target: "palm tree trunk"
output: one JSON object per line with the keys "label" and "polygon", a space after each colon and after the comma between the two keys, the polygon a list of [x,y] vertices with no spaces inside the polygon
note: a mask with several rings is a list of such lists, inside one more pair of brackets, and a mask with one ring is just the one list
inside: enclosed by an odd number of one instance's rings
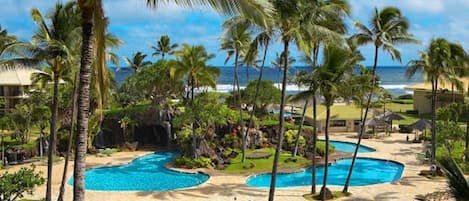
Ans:
{"label": "palm tree trunk", "polygon": [[348,193],[348,188],[350,184],[351,177],[353,172],[353,168],[355,163],[358,151],[365,129],[365,122],[367,118],[368,112],[370,107],[374,89],[376,84],[376,80],[375,76],[376,76],[377,63],[378,59],[379,47],[375,45],[375,52],[374,63],[372,71],[371,80],[372,78],[372,85],[369,93],[367,99],[365,111],[363,117],[363,118],[360,123],[360,130],[357,143],[354,151],[352,160],[350,168],[342,192],[344,193]]}
{"label": "palm tree trunk", "polygon": [[[192,145],[193,157],[195,160],[198,156],[197,151],[197,139],[196,132],[195,121],[195,117],[192,118],[194,118],[191,126],[192,130]],[[194,81],[191,77],[191,97],[190,104],[192,111],[194,108]]]}
{"label": "palm tree trunk", "polygon": [[[431,149],[431,161],[432,165],[435,165],[436,149],[436,109],[437,99],[438,81],[438,77],[432,79],[432,113],[431,132],[432,132],[431,141],[432,146]],[[436,168],[432,168],[432,175],[435,176],[436,176]]]}
{"label": "palm tree trunk", "polygon": [[[239,52],[240,51],[236,50],[235,57],[235,67],[234,78],[236,86],[236,90],[238,102],[234,104],[236,104],[239,108],[238,108],[240,116],[239,119],[240,129],[239,133],[241,134],[242,138],[242,162],[244,163],[246,158],[245,157],[246,144],[247,136],[243,131],[244,127],[242,112],[242,104],[240,91],[240,87],[238,71],[239,59]],[[246,132],[246,134],[249,129],[249,127]]]}
{"label": "palm tree trunk", "polygon": [[325,138],[325,156],[324,162],[325,160],[324,168],[323,185],[321,189],[322,195],[321,199],[322,201],[326,200],[327,179],[328,175],[329,149],[329,132],[330,114],[330,105],[327,105],[326,112],[326,119]]}
{"label": "palm tree trunk", "polygon": [[468,162],[469,160],[469,117],[466,121],[466,129],[465,144],[465,161]]}
{"label": "palm tree trunk", "polygon": [[[250,114],[248,128],[245,133],[246,137],[248,134],[249,128],[251,128],[253,124],[253,120],[254,114],[257,108],[257,101],[259,93],[260,87],[260,83],[262,80],[263,76],[263,72],[265,64],[267,52],[268,51],[269,41],[267,41],[265,46],[264,53],[260,70],[258,79],[256,85],[255,94],[254,99],[252,103],[253,104],[253,108]],[[241,161],[244,162],[244,161],[245,160]],[[244,156],[243,158],[245,158]]]}
{"label": "palm tree trunk", "polygon": [[79,4],[82,12],[82,41],[80,77],[79,92],[78,100],[77,127],[78,132],[76,142],[75,160],[74,169],[74,177],[73,200],[76,201],[85,201],[85,189],[84,180],[86,164],[87,139],[88,131],[89,112],[90,94],[91,65],[93,60],[94,50],[93,16],[94,7],[88,4],[88,1],[83,0],[79,0]]}
{"label": "palm tree trunk", "polygon": [[301,135],[302,129],[303,123],[304,125],[306,110],[307,110],[307,106],[309,102],[309,99],[306,99],[303,108],[302,115],[298,131],[296,137],[295,141],[295,145],[294,150],[292,154],[292,157],[296,157],[298,151],[299,143],[299,139]]}
{"label": "palm tree trunk", "polygon": [[314,94],[313,99],[313,125],[314,131],[313,129],[312,144],[312,179],[311,194],[315,194],[316,192],[316,156],[317,132],[317,107],[316,94]]}
{"label": "palm tree trunk", "polygon": [[[56,126],[58,111],[58,92],[59,76],[56,71],[55,73],[54,71],[53,86],[53,97],[52,106],[51,111],[52,109],[52,115],[50,125],[49,147],[48,154],[48,162],[47,177],[46,198],[47,201],[51,201],[52,191],[53,158],[54,154],[56,150]],[[55,68],[58,68],[58,63],[56,60],[55,64]]]}
{"label": "palm tree trunk", "polygon": [[67,151],[65,157],[64,167],[61,184],[58,199],[58,201],[63,201],[63,198],[65,190],[65,186],[67,175],[69,159],[70,154],[73,140],[74,130],[75,125],[77,108],[76,107],[76,102],[78,94],[77,88],[78,82],[77,83],[78,78],[78,74],[75,75],[75,76],[73,92],[72,107],[71,122],[71,126],[69,134],[69,139],[67,147]]}
{"label": "palm tree trunk", "polygon": [[289,42],[288,40],[284,40],[284,68],[282,86],[282,92],[280,108],[279,117],[279,125],[280,131],[278,134],[276,151],[275,152],[272,170],[272,175],[270,187],[269,192],[269,201],[273,201],[274,200],[277,170],[279,158],[282,145],[284,130],[285,130],[284,125],[284,114],[285,104],[286,88],[288,76],[288,52]]}

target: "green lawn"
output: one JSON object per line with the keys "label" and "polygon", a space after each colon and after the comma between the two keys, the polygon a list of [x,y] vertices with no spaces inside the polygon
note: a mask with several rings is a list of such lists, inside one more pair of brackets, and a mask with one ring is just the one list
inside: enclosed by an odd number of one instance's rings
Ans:
{"label": "green lawn", "polygon": [[[411,114],[407,114],[406,111],[413,110],[413,104],[409,103],[410,104],[392,103],[386,103],[386,110],[390,110],[397,113],[401,115],[406,119],[402,120],[393,122],[399,124],[404,124],[408,125],[413,123],[420,118],[418,115]],[[361,110],[353,104],[351,105],[335,105],[331,107],[331,119],[359,119]],[[325,106],[319,104],[317,108],[318,119],[321,120],[325,119]],[[312,107],[309,107],[306,113],[308,117],[312,118],[311,113],[312,115]],[[382,108],[374,108],[380,111],[384,110]],[[425,119],[428,116],[424,116]]]}
{"label": "green lawn", "polygon": [[[267,159],[246,159],[245,163],[241,163],[241,155],[240,150],[235,150],[240,153],[236,158],[231,159],[231,164],[223,170],[226,173],[251,173],[266,172],[270,172],[272,168],[273,161],[275,152],[275,148],[263,148],[265,149],[253,150],[247,150],[247,155],[248,155],[255,151],[258,152],[270,152],[271,156]],[[298,156],[294,159],[298,160],[296,162],[288,161],[286,160],[292,158],[290,153],[282,153],[280,156],[279,165],[279,169],[284,169],[299,168],[304,167],[310,164],[310,161],[303,157]],[[255,164],[253,168],[245,168],[250,166],[251,164]],[[229,149],[228,153],[231,151]]]}

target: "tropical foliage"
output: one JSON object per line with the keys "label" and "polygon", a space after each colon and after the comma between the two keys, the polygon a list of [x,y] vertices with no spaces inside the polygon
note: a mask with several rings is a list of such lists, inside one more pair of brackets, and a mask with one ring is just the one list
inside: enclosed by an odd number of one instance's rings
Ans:
{"label": "tropical foliage", "polygon": [[25,193],[32,194],[37,186],[42,185],[46,180],[40,175],[43,173],[37,173],[34,166],[31,168],[22,168],[18,171],[14,173],[9,173],[7,172],[1,175],[0,176],[0,200],[5,201],[14,201],[23,198]]}

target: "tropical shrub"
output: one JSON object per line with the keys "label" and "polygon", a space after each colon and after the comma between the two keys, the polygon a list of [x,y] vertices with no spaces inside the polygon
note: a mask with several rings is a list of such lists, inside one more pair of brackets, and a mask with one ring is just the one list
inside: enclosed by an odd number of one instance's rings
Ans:
{"label": "tropical shrub", "polygon": [[240,137],[234,134],[225,134],[222,140],[222,145],[223,143],[224,147],[237,148],[239,148],[241,141]]}
{"label": "tropical shrub", "polygon": [[213,163],[211,159],[209,158],[203,157],[199,157],[195,159],[194,159],[187,157],[183,157],[185,156],[178,158],[175,161],[175,165],[176,167],[185,168],[190,168],[188,169],[197,168],[205,168],[211,166],[213,166]]}
{"label": "tropical shrub", "polygon": [[[321,155],[319,156],[324,156],[325,152],[325,142],[323,141],[317,141],[316,146],[316,150],[317,154]],[[330,144],[329,145],[329,154],[332,154],[335,150],[335,146],[334,146]]]}
{"label": "tropical shrub", "polygon": [[36,173],[35,170],[35,165],[30,168],[22,168],[18,171],[14,173],[9,173],[7,172],[0,176],[0,200],[9,201],[17,200],[23,197],[24,193],[33,194],[35,186],[42,185],[46,180],[41,176],[42,172]]}
{"label": "tropical shrub", "polygon": [[[292,150],[294,149],[297,136],[298,130],[287,130],[284,135],[285,142],[284,144],[284,148],[288,150]],[[305,138],[301,135],[300,134],[299,143],[299,147],[304,147],[306,144],[306,142]]]}
{"label": "tropical shrub", "polygon": [[464,138],[465,131],[455,122],[450,121],[448,122],[440,122],[438,121],[436,126],[437,140],[437,144],[441,145],[445,145],[453,146],[454,143],[460,140],[463,140]]}
{"label": "tropical shrub", "polygon": [[408,100],[413,99],[413,95],[411,94],[403,94],[405,95],[401,95],[397,97],[397,99]]}

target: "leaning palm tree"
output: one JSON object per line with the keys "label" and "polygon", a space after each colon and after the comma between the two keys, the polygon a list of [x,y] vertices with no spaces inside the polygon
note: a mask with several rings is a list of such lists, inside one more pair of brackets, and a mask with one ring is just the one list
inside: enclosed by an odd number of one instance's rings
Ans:
{"label": "leaning palm tree", "polygon": [[[94,1],[88,0],[78,0],[78,4],[82,12],[82,36],[80,78],[78,105],[79,105],[78,114],[78,125],[77,143],[75,155],[74,180],[74,186],[73,201],[85,201],[84,179],[86,152],[87,145],[88,125],[89,119],[88,114],[90,99],[89,95],[90,83],[91,67],[94,57],[93,52],[95,48],[95,40],[94,24],[98,25],[103,24],[104,14],[101,0]],[[199,1],[185,0],[172,1],[181,6],[190,8],[201,5],[207,5],[220,13],[227,15],[234,15],[239,13],[246,17],[254,20],[260,24],[265,24],[265,18],[271,16],[274,10],[268,0],[241,0],[237,1],[225,0],[201,0]],[[168,4],[169,0],[146,0],[148,6],[156,8],[162,4]],[[105,29],[96,29],[101,30],[103,34]],[[97,38],[102,39],[102,37]]]}
{"label": "leaning palm tree", "polygon": [[[359,22],[355,22],[354,25],[359,29],[359,33],[352,36],[352,40],[356,40],[357,44],[360,45],[371,43],[374,45],[374,61],[372,71],[372,77],[375,77],[378,61],[378,57],[379,49],[381,48],[390,54],[393,60],[401,61],[400,52],[393,46],[397,44],[408,43],[417,43],[417,40],[412,37],[407,31],[409,28],[409,24],[406,18],[402,14],[398,8],[392,7],[386,7],[379,11],[376,7],[371,22],[371,26],[370,28]],[[365,125],[365,121],[367,117],[373,95],[373,91],[369,91],[367,98],[365,111],[362,121],[361,119],[360,131],[356,147],[353,156],[352,161],[343,190],[344,193],[348,192],[348,189],[358,151],[364,131]],[[372,79],[373,83],[371,85],[376,86],[376,79]]]}
{"label": "leaning palm tree", "polygon": [[147,61],[145,61],[145,58],[147,55],[139,51],[138,52],[133,54],[132,59],[131,59],[127,57],[124,58],[127,65],[133,69],[135,73],[137,72],[143,67],[147,66],[151,64],[151,62]]}
{"label": "leaning palm tree", "polygon": [[423,73],[427,81],[431,82],[432,90],[431,100],[432,104],[432,126],[431,130],[432,134],[431,145],[432,143],[431,154],[431,160],[432,164],[435,164],[436,145],[436,121],[437,117],[436,108],[438,85],[441,79],[448,80],[455,76],[455,74],[453,66],[457,66],[464,62],[467,56],[463,48],[458,44],[448,42],[446,39],[438,38],[433,40],[432,40],[426,52],[420,52],[420,59],[410,61],[408,65],[409,67],[406,73],[408,78],[412,77],[415,73],[419,71]]}
{"label": "leaning palm tree", "polygon": [[227,51],[227,57],[225,61],[225,65],[234,55],[234,80],[236,88],[236,94],[237,98],[234,99],[236,100],[234,103],[239,110],[239,118],[238,122],[241,126],[242,140],[242,162],[245,162],[246,137],[243,130],[244,128],[243,119],[242,104],[238,71],[240,58],[245,57],[250,45],[251,39],[250,23],[238,23],[232,24],[231,21],[226,21],[223,26],[224,28],[224,32],[221,38],[221,49]]}
{"label": "leaning palm tree", "polygon": [[[171,77],[180,78],[184,78],[187,82],[187,86],[190,90],[188,97],[190,97],[189,104],[188,106],[192,108],[194,100],[195,90],[201,87],[208,86],[214,88],[216,87],[216,79],[220,72],[218,68],[208,66],[207,62],[215,56],[214,54],[208,54],[203,46],[190,46],[186,44],[183,44],[180,50],[176,51],[175,54],[177,60],[170,63],[171,69]],[[197,147],[196,126],[195,121],[192,124],[192,144],[193,158],[197,158]]]}
{"label": "leaning palm tree", "polygon": [[324,98],[324,104],[326,108],[325,142],[324,167],[323,186],[321,189],[321,200],[325,200],[326,198],[327,183],[329,158],[329,135],[330,111],[335,99],[340,96],[339,86],[344,80],[345,74],[351,74],[355,65],[357,60],[354,59],[349,50],[345,50],[336,46],[326,46],[324,50],[324,62],[318,69],[314,76],[318,83],[318,87],[320,90]]}
{"label": "leaning palm tree", "polygon": [[171,45],[170,38],[168,35],[164,35],[160,37],[160,38],[157,42],[157,46],[151,46],[151,48],[155,51],[152,53],[152,57],[156,56],[161,55],[161,57],[164,61],[165,56],[168,55],[173,55],[175,51],[175,50],[178,46],[179,45],[175,43]]}
{"label": "leaning palm tree", "polygon": [[50,200],[51,196],[52,174],[53,162],[52,158],[56,150],[56,142],[57,120],[59,104],[58,100],[59,92],[59,83],[60,79],[64,79],[70,75],[72,68],[77,66],[78,56],[78,51],[74,48],[79,45],[79,41],[75,40],[79,35],[80,25],[80,17],[78,8],[73,1],[65,5],[56,4],[55,8],[48,17],[52,22],[48,27],[41,13],[36,8],[32,9],[31,14],[34,21],[38,24],[39,28],[33,38],[33,45],[36,47],[32,47],[33,56],[33,60],[43,61],[49,69],[50,74],[39,74],[46,79],[50,79],[53,83],[53,96],[51,108],[51,115],[50,131],[48,157],[48,174],[46,196],[46,200]]}

